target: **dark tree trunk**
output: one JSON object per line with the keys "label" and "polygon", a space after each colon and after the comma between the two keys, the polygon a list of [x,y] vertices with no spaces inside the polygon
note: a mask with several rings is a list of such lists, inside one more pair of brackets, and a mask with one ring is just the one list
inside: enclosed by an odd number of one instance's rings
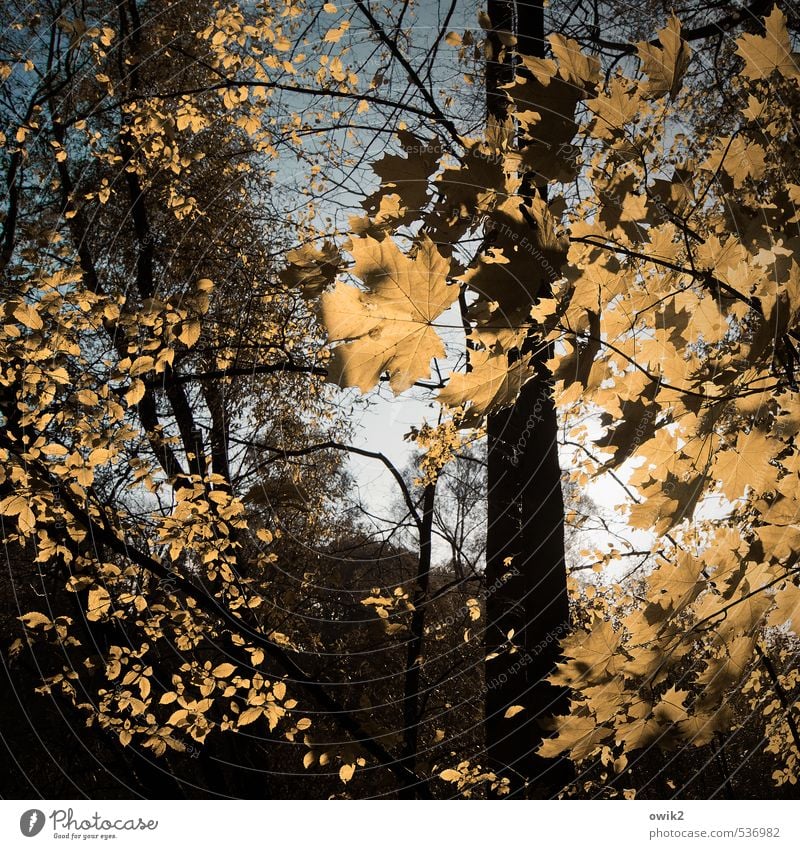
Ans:
{"label": "dark tree trunk", "polygon": [[[403,754],[409,769],[416,770],[419,751],[420,711],[420,693],[422,678],[425,620],[430,583],[432,547],[432,526],[435,498],[436,483],[427,483],[423,492],[421,522],[419,528],[419,555],[409,641],[407,647],[407,655],[404,685],[403,716],[404,729]],[[406,785],[400,788],[400,797],[406,799],[418,798],[420,788]]]}
{"label": "dark tree trunk", "polygon": [[[486,655],[497,655],[486,662],[486,740],[490,767],[500,777],[509,778],[512,797],[551,797],[566,785],[571,773],[567,763],[537,757],[534,752],[546,734],[546,719],[567,710],[566,692],[545,682],[559,658],[559,638],[564,635],[569,621],[564,544],[564,509],[557,445],[557,425],[550,375],[544,363],[552,353],[529,339],[525,347],[533,352],[532,364],[538,375],[524,387],[515,405],[488,417],[488,519],[486,569]],[[488,6],[493,29],[515,32],[518,52],[544,56],[544,20],[542,3],[489,2]],[[511,60],[499,61],[500,40],[494,31],[489,36],[492,52],[487,62],[487,104],[490,114],[502,120],[506,107],[500,85],[512,76]],[[544,298],[549,294],[551,281],[543,276],[540,292]],[[525,709],[505,719],[509,707],[519,705]],[[532,260],[532,274],[545,272]],[[518,648],[512,654],[509,642]]]}

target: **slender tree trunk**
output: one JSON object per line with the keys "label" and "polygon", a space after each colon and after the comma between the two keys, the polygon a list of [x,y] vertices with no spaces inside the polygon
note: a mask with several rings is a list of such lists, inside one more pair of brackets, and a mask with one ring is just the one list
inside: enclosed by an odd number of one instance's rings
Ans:
{"label": "slender tree trunk", "polygon": [[[550,376],[545,364],[551,352],[529,339],[524,348],[532,353],[537,376],[524,387],[515,405],[488,418],[488,520],[486,566],[486,649],[486,740],[490,767],[498,776],[509,779],[512,797],[551,797],[569,781],[570,771],[564,762],[543,759],[533,754],[547,732],[542,723],[555,714],[566,712],[566,692],[545,682],[559,658],[559,638],[564,635],[569,621],[564,544],[564,509],[557,445],[557,422]],[[488,7],[493,29],[516,33],[518,51],[541,57],[544,53],[544,20],[542,3],[489,2]],[[490,115],[502,120],[506,107],[500,86],[514,74],[510,58],[499,62],[501,43],[495,31],[489,37],[492,53],[487,62],[487,104]],[[506,719],[507,709],[517,704],[525,709]],[[549,295],[550,281],[543,276],[541,296]],[[545,272],[532,260],[532,274]]]}
{"label": "slender tree trunk", "polygon": [[[426,602],[429,592],[432,549],[432,526],[435,498],[435,483],[428,483],[425,487],[423,495],[419,545],[419,556],[411,624],[411,635],[408,643],[404,687],[403,717],[404,729],[403,756],[408,762],[408,769],[415,770],[419,746],[420,702],[420,691],[424,644],[424,632],[426,608]],[[401,798],[417,798],[419,788],[406,785],[401,788]]]}

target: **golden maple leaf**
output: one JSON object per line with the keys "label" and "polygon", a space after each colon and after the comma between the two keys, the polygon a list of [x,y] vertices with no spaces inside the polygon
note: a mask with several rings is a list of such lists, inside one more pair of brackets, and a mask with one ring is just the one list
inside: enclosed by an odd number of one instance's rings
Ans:
{"label": "golden maple leaf", "polygon": [[452,408],[464,404],[470,404],[465,421],[472,423],[488,413],[513,403],[517,397],[521,388],[535,373],[529,364],[530,354],[510,365],[506,353],[494,354],[485,351],[477,351],[472,354],[471,360],[472,370],[468,373],[451,375],[448,386],[439,393],[439,400]]}
{"label": "golden maple leaf", "polygon": [[800,79],[800,65],[797,54],[793,53],[787,29],[786,17],[777,5],[765,20],[765,35],[742,34],[736,41],[737,51],[745,61],[744,75],[753,80],[765,79],[775,71],[788,78]]}
{"label": "golden maple leaf", "polygon": [[661,48],[646,42],[640,42],[636,45],[639,56],[642,62],[642,69],[649,79],[644,90],[652,97],[660,97],[667,93],[673,99],[680,89],[683,76],[688,66],[691,50],[681,36],[681,25],[676,16],[671,15],[666,27],[659,31],[658,36]]}
{"label": "golden maple leaf", "polygon": [[734,500],[742,496],[748,485],[758,492],[775,488],[777,470],[769,461],[783,448],[782,443],[765,435],[759,431],[753,431],[747,434],[738,433],[735,449],[720,452],[714,460],[713,475],[722,482],[722,489],[727,499]]}
{"label": "golden maple leaf", "polygon": [[408,389],[416,380],[430,376],[430,359],[445,356],[444,344],[432,324],[458,297],[458,287],[447,283],[449,261],[441,255],[432,241],[426,237],[420,241],[413,256],[405,255],[390,237],[379,241],[369,236],[354,240],[350,250],[356,261],[351,273],[364,283],[364,290],[342,282],[321,297],[321,313],[330,341],[343,343],[335,347],[328,376],[342,386],[357,386],[365,393],[377,385],[383,372],[388,371],[390,386],[396,394]]}

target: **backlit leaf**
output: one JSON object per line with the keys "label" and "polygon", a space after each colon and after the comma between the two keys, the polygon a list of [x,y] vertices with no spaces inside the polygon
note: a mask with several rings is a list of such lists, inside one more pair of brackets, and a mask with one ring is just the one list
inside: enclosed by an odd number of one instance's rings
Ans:
{"label": "backlit leaf", "polygon": [[384,371],[388,371],[390,385],[397,394],[409,388],[416,380],[430,376],[430,359],[444,356],[444,346],[432,324],[458,297],[458,288],[446,283],[449,264],[429,239],[422,239],[415,256],[404,255],[390,237],[378,242],[370,236],[354,240],[351,251],[356,261],[352,273],[364,283],[366,291],[341,282],[330,292],[323,294],[321,301],[322,318],[331,341],[338,342],[330,368],[330,378],[345,386],[357,386],[364,392],[374,387]]}

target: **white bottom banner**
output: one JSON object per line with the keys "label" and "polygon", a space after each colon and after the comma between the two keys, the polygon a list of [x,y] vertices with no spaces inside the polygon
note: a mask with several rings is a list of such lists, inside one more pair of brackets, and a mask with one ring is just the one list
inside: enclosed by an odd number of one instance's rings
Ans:
{"label": "white bottom banner", "polygon": [[513,849],[546,846],[552,841],[567,849],[583,846],[623,849],[646,847],[800,847],[799,805],[795,802],[756,801],[674,802],[618,801],[492,802],[262,801],[0,801],[0,846],[9,847],[95,842],[117,846],[202,847],[256,843],[263,847],[319,846],[325,849],[410,849],[447,845],[455,848],[509,845]]}

